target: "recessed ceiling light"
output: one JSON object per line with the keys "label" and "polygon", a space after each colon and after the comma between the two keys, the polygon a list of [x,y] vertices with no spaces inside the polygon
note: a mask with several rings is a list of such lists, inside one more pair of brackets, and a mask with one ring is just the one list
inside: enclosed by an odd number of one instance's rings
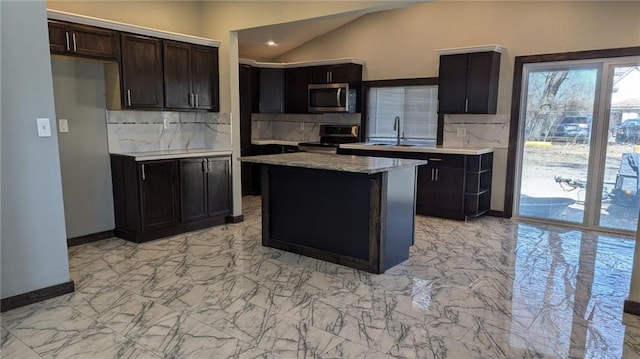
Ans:
{"label": "recessed ceiling light", "polygon": [[272,40],[270,40],[265,43],[269,46],[277,46],[278,44]]}

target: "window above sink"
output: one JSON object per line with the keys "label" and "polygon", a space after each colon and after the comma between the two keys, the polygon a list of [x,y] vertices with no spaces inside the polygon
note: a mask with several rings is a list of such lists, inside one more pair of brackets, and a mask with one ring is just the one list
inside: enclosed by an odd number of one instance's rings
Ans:
{"label": "window above sink", "polygon": [[[400,146],[404,147],[423,146],[432,146],[436,143],[438,118],[437,111],[437,100],[438,94],[437,79],[404,79],[398,80],[372,81],[365,84],[367,101],[364,137],[368,144],[375,146]],[[394,126],[394,119],[399,118],[400,127]]]}

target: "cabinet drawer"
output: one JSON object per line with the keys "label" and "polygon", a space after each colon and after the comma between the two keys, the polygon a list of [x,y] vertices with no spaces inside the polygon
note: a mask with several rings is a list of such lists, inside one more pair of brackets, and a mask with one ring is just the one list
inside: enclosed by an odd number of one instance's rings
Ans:
{"label": "cabinet drawer", "polygon": [[465,155],[445,154],[427,154],[422,158],[427,160],[428,162],[427,166],[431,167],[448,168],[458,168],[465,169]]}

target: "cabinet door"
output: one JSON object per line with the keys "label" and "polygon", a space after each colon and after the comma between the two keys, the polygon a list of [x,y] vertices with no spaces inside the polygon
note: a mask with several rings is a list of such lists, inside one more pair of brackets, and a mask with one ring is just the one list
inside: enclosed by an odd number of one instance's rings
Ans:
{"label": "cabinet door", "polygon": [[425,215],[430,213],[430,207],[434,205],[433,200],[434,195],[433,172],[433,168],[426,165],[418,166],[416,193],[416,213],[418,214]]}
{"label": "cabinet door", "polygon": [[158,161],[148,161],[140,163],[138,166],[140,182],[140,194],[142,230],[149,230],[174,225],[179,221],[179,212],[177,202],[177,165],[175,160],[162,160]]}
{"label": "cabinet door", "polygon": [[109,30],[87,26],[70,24],[71,34],[71,51],[75,54],[88,57],[94,57],[117,60],[120,46],[118,34],[116,31]]}
{"label": "cabinet door", "polygon": [[308,86],[312,81],[312,69],[309,67],[301,67],[297,68],[290,68],[285,70],[285,113],[308,113]]}
{"label": "cabinet door", "polygon": [[431,199],[432,205],[429,207],[431,214],[443,217],[460,219],[464,218],[464,169],[446,168],[433,168],[434,174],[433,190]]}
{"label": "cabinet door", "polygon": [[468,103],[466,112],[472,114],[495,114],[497,105],[497,91],[499,74],[500,54],[495,52],[485,52],[481,53],[472,53],[467,55],[467,73],[466,96]]}
{"label": "cabinet door", "polygon": [[177,109],[189,109],[194,105],[193,101],[193,92],[191,88],[191,46],[185,43],[163,40],[163,46],[164,90],[164,102],[166,108]]}
{"label": "cabinet door", "polygon": [[439,71],[438,90],[439,107],[438,112],[444,114],[448,114],[465,113],[466,96],[467,62],[467,54],[458,54],[456,55],[446,55],[440,57]]}
{"label": "cabinet door", "polygon": [[191,78],[193,91],[195,95],[195,102],[194,106],[199,109],[203,109],[215,111],[219,111],[219,92],[218,49],[212,47],[192,46],[192,74]]}
{"label": "cabinet door", "polygon": [[330,66],[315,66],[313,67],[312,68],[312,80],[314,84],[321,84],[330,83],[329,74],[330,70]]}
{"label": "cabinet door", "polygon": [[207,218],[207,197],[206,192],[207,188],[206,173],[206,159],[200,158],[195,159],[186,159],[180,160],[181,202],[182,223],[186,223]]}
{"label": "cabinet door", "polygon": [[207,178],[208,190],[208,215],[211,216],[229,214],[231,209],[230,186],[230,157],[215,157],[213,158],[208,158],[208,174]]}
{"label": "cabinet door", "polygon": [[67,53],[70,47],[70,40],[71,42],[68,26],[66,23],[56,21],[48,20],[48,27],[49,36],[50,52],[53,53]]}
{"label": "cabinet door", "polygon": [[265,113],[282,113],[284,109],[283,103],[284,99],[283,93],[284,81],[284,69],[261,68],[260,71],[260,112]]}
{"label": "cabinet door", "polygon": [[122,59],[121,64],[122,72],[123,103],[125,108],[163,108],[163,75],[161,43],[160,39],[134,35],[122,34],[121,40],[122,44]]}
{"label": "cabinet door", "polygon": [[361,65],[349,63],[345,64],[340,64],[331,66],[330,71],[330,79],[332,83],[350,83],[357,82],[361,81],[362,77],[362,69]]}

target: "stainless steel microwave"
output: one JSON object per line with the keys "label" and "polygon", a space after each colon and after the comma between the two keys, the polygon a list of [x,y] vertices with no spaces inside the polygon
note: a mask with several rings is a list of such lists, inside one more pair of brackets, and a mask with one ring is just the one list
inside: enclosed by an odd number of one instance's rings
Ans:
{"label": "stainless steel microwave", "polygon": [[355,112],[356,108],[356,93],[355,89],[350,89],[348,83],[334,83],[330,84],[312,84],[308,85],[308,112],[324,113],[325,112]]}

